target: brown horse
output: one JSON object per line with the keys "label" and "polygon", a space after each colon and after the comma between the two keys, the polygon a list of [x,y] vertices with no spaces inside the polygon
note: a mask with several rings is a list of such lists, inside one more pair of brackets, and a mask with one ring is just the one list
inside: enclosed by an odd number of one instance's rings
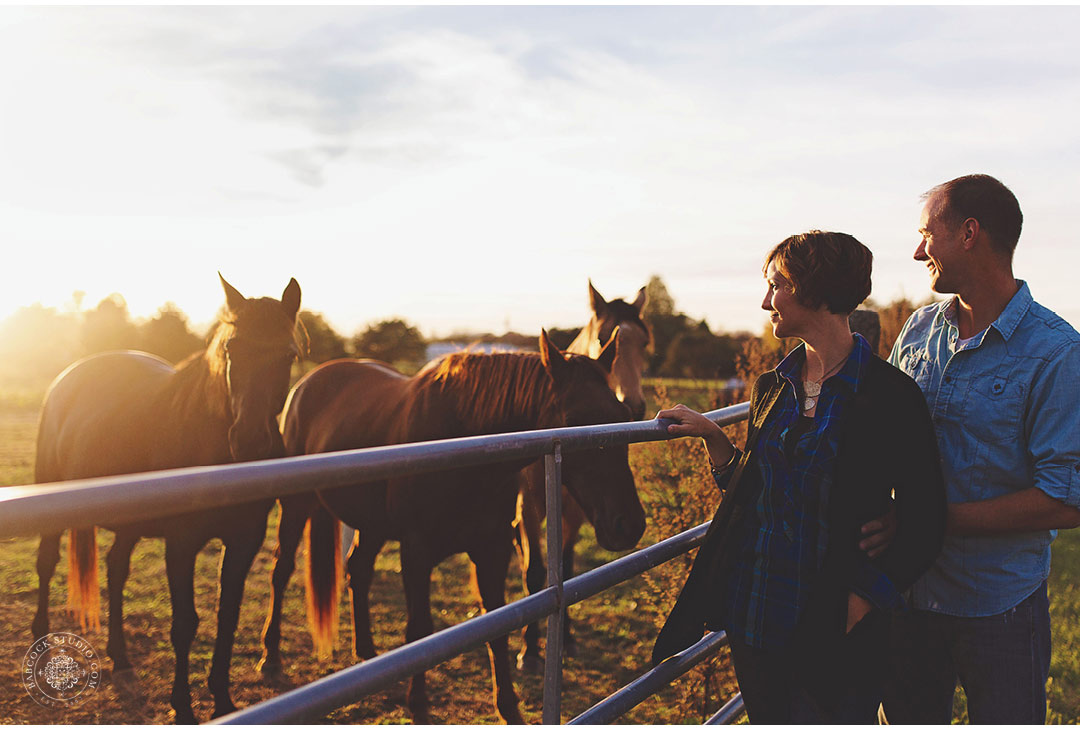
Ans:
{"label": "brown horse", "polygon": [[[222,278],[227,306],[207,349],[188,358],[175,368],[153,355],[135,352],[117,352],[91,356],[72,365],[53,382],[46,396],[39,428],[35,480],[46,482],[280,457],[285,452],[277,421],[287,395],[291,367],[299,351],[295,328],[301,288],[291,279],[281,298],[246,299]],[[172,605],[171,638],[176,655],[175,678],[170,700],[178,722],[194,722],[189,685],[189,653],[198,622],[194,604],[194,566],[197,553],[213,537],[225,543],[221,565],[217,637],[208,684],[215,700],[214,717],[235,710],[229,695],[229,667],[245,577],[265,535],[272,500],[106,527],[116,534],[107,558],[109,593],[109,637],[107,650],[114,663],[114,682],[134,690],[133,674],[126,650],[122,622],[122,591],[129,572],[131,550],[142,536],[166,538],[166,570]],[[71,566],[69,592],[84,628],[97,623],[96,529],[73,530],[68,549]],[[48,587],[59,558],[60,533],[42,536],[38,554],[39,602],[32,628],[35,638],[48,633]]]}
{"label": "brown horse", "polygon": [[[307,374],[290,395],[284,423],[285,444],[290,454],[315,453],[392,444],[543,428],[627,421],[631,415],[609,390],[608,377],[616,347],[613,341],[598,360],[559,352],[542,332],[539,353],[455,353],[428,365],[412,379],[374,361],[341,360],[328,363]],[[429,607],[431,569],[452,554],[467,552],[473,564],[474,581],[486,612],[505,604],[505,579],[513,549],[513,524],[518,487],[517,474],[529,462],[518,461],[320,491],[319,498],[336,517],[359,530],[348,562],[354,621],[354,648],[359,658],[375,656],[367,599],[376,556],[387,540],[399,540],[408,618],[405,641],[420,639],[434,631]],[[625,446],[564,455],[562,479],[596,529],[598,543],[610,550],[630,549],[644,533],[645,521],[628,464],[628,450]],[[496,710],[507,723],[522,723],[512,679],[507,636],[489,642]],[[416,723],[430,722],[423,673],[413,676],[407,703]],[[312,571],[334,573],[334,539],[309,544]],[[313,577],[308,586],[320,593],[310,601],[316,621],[328,621],[329,613],[317,609],[334,602],[333,582]],[[291,555],[296,549],[282,544],[279,556]],[[312,634],[326,635],[317,625]]]}
{"label": "brown horse", "polygon": [[[646,350],[650,341],[650,333],[640,314],[647,300],[645,286],[639,290],[634,301],[628,304],[621,299],[606,301],[589,280],[590,321],[578,334],[567,351],[597,357],[603,344],[608,342],[614,335],[617,340],[617,355],[612,365],[609,383],[617,398],[629,407],[635,420],[640,420],[645,414],[645,401],[641,378],[646,362]],[[521,492],[518,504],[518,545],[523,575],[528,592],[533,593],[544,588],[546,572],[541,541],[541,526],[546,514],[545,483],[542,463],[525,469],[521,475]],[[572,577],[575,547],[585,515],[571,494],[563,488],[562,556],[564,580]],[[518,668],[533,672],[542,671],[543,661],[539,646],[539,626],[534,623],[524,629],[523,645],[517,659]],[[568,656],[576,656],[576,645],[570,629],[570,616],[564,615],[564,653]]]}

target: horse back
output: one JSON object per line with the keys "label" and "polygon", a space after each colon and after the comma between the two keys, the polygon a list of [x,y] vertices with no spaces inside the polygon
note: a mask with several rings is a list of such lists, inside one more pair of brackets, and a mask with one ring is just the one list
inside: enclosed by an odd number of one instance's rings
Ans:
{"label": "horse back", "polygon": [[336,360],[324,364],[311,371],[293,389],[285,406],[284,439],[288,455],[310,454],[386,445],[395,442],[396,425],[402,416],[409,379],[386,364],[372,360]]}
{"label": "horse back", "polygon": [[57,377],[47,391],[39,422],[35,482],[45,482],[129,473],[148,469],[151,451],[149,413],[156,395],[175,371],[166,361],[145,353],[126,351],[94,355],[74,363]]}

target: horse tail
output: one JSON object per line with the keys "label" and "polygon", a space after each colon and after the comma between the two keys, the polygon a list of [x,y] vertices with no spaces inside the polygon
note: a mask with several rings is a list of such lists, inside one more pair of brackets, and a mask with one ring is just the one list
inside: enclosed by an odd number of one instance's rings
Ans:
{"label": "horse tail", "polygon": [[69,532],[69,567],[67,608],[78,618],[82,631],[100,631],[100,607],[98,581],[98,560],[96,536],[96,527],[73,529]]}
{"label": "horse tail", "polygon": [[339,615],[339,602],[342,580],[341,526],[339,521],[335,518],[320,504],[315,509],[305,529],[305,538],[307,546],[306,587],[308,622],[316,656],[321,659],[329,658],[337,642]]}

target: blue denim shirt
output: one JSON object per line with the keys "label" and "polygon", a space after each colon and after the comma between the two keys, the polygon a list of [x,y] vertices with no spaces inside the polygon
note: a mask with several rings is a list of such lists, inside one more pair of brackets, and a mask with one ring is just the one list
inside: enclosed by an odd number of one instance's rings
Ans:
{"label": "blue denim shirt", "polygon": [[[1034,301],[1025,282],[998,318],[985,330],[957,350],[956,298],[921,308],[908,319],[893,348],[889,361],[914,378],[926,395],[941,452],[948,503],[980,501],[1034,487],[1072,506],[1080,507],[1080,335],[1059,316]],[[1045,530],[992,536],[946,536],[943,551],[932,568],[913,586],[910,597],[913,607],[958,616],[989,616],[1012,608],[1036,590],[1050,573],[1050,545],[1057,531]]]}

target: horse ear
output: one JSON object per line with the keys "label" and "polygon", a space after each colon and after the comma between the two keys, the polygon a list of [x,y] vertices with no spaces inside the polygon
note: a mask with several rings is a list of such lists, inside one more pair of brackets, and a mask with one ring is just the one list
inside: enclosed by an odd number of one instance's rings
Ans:
{"label": "horse ear", "polygon": [[612,371],[614,360],[617,356],[618,342],[618,336],[621,328],[617,326],[608,341],[604,346],[599,355],[597,361],[608,374]]}
{"label": "horse ear", "polygon": [[597,316],[601,316],[606,309],[607,303],[603,297],[594,287],[589,278],[588,282],[590,302],[590,306],[592,310]]}
{"label": "horse ear", "polygon": [[641,313],[647,301],[646,287],[642,286],[639,290],[635,299],[632,303],[632,306],[636,308],[639,314]]}
{"label": "horse ear", "polygon": [[553,378],[560,374],[567,364],[564,354],[551,342],[548,334],[545,329],[542,329],[539,341],[539,345],[541,360],[546,370],[551,374]]}
{"label": "horse ear", "polygon": [[297,314],[299,310],[301,297],[301,290],[295,278],[291,278],[289,283],[282,294],[281,301],[282,305],[290,319],[295,320]]}
{"label": "horse ear", "polygon": [[224,279],[220,272],[218,272],[226,297],[226,304],[229,311],[236,314],[246,301],[245,297]]}

